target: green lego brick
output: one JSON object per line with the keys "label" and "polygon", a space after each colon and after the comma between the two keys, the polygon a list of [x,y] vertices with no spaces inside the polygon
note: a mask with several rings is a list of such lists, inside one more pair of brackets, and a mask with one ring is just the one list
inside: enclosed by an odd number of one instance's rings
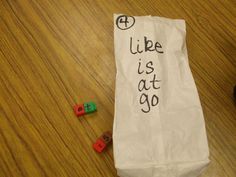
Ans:
{"label": "green lego brick", "polygon": [[91,113],[95,111],[96,111],[96,104],[92,102],[86,102],[88,103],[84,103],[84,108],[86,113]]}

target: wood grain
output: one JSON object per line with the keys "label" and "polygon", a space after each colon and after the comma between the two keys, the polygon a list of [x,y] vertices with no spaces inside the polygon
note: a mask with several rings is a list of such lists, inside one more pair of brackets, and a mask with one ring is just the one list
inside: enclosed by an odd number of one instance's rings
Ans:
{"label": "wood grain", "polygon": [[[211,0],[205,1],[183,0],[135,1],[113,0],[109,1],[101,0],[0,0],[0,177],[35,177],[39,176],[58,177],[66,176],[77,177],[116,177],[116,173],[113,160],[112,147],[100,155],[94,152],[91,145],[104,131],[112,130],[114,103],[115,69],[113,42],[113,13],[123,13],[131,15],[151,15],[185,19],[187,23],[187,43],[190,65],[200,96],[204,112],[209,143],[211,163],[202,176],[207,177],[236,177],[236,103],[232,96],[233,87],[236,83],[236,0]],[[96,101],[98,109],[96,113],[79,118],[75,117],[71,106],[78,102],[82,103],[91,100]]]}

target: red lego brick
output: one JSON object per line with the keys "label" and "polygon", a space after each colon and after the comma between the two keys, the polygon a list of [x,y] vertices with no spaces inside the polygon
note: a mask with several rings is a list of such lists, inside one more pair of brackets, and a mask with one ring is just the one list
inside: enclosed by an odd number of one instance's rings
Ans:
{"label": "red lego brick", "polygon": [[99,153],[101,153],[106,147],[106,145],[103,140],[99,138],[98,140],[97,138],[97,140],[93,145],[94,150],[98,152]]}
{"label": "red lego brick", "polygon": [[81,116],[85,114],[85,112],[84,105],[82,104],[78,104],[74,106],[74,111],[76,115],[77,116]]}

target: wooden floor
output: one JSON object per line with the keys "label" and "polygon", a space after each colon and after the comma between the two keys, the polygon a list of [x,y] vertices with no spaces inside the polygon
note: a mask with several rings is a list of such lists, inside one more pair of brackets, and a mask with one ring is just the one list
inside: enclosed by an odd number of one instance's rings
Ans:
{"label": "wooden floor", "polygon": [[[33,177],[43,176],[54,177],[68,176],[75,177],[116,177],[116,171],[114,167],[112,145],[104,154],[96,154],[92,148],[92,144],[104,131],[112,130],[114,107],[115,65],[113,43],[113,13],[122,13],[132,15],[151,15],[185,19],[187,24],[187,43],[190,65],[200,96],[205,117],[207,133],[209,143],[211,164],[201,177],[236,177],[236,103],[232,96],[232,90],[236,82],[236,0],[211,0],[205,1],[183,0],[151,0],[147,1],[113,0],[0,0],[0,177],[12,177],[16,176]],[[73,114],[72,106],[76,103],[81,102],[94,101],[98,108],[98,112],[78,118]]]}

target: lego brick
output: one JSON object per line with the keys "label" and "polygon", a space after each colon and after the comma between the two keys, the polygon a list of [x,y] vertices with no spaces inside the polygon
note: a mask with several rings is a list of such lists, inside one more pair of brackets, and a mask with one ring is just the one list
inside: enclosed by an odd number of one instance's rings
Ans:
{"label": "lego brick", "polygon": [[105,132],[104,132],[100,138],[101,139],[103,140],[105,144],[109,144],[112,140],[112,133],[109,131]]}
{"label": "lego brick", "polygon": [[76,115],[77,116],[81,116],[85,114],[85,112],[84,105],[82,104],[76,104],[74,107],[74,111]]}
{"label": "lego brick", "polygon": [[96,111],[96,107],[95,103],[91,102],[86,102],[88,103],[84,103],[84,108],[86,113],[91,113],[95,111]]}
{"label": "lego brick", "polygon": [[100,138],[98,139],[97,140],[93,145],[94,150],[100,153],[106,148],[106,144],[102,141],[104,140],[101,140]]}

